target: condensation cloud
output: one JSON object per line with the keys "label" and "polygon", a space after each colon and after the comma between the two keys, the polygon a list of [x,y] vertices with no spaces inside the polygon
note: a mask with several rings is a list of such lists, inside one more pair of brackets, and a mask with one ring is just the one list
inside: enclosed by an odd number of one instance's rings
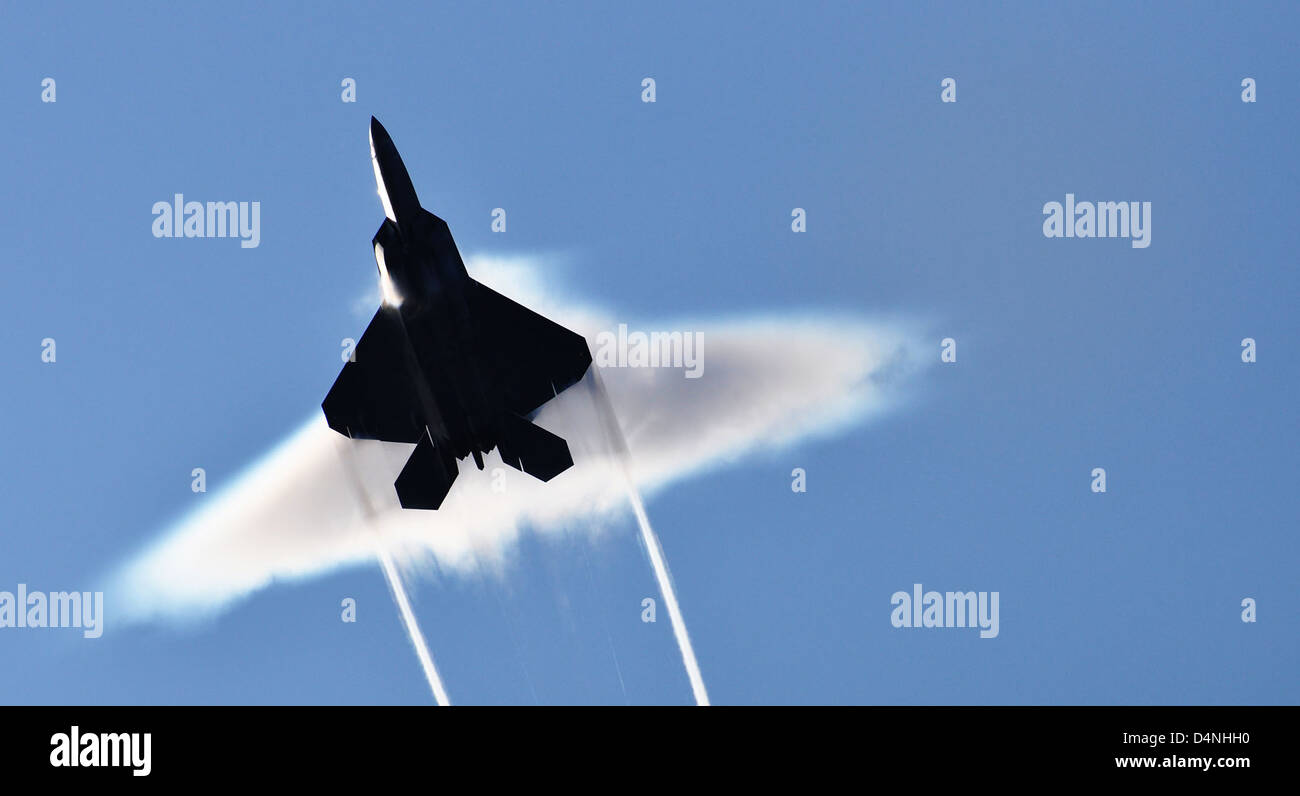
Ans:
{"label": "condensation cloud", "polygon": [[[413,445],[348,440],[329,430],[317,407],[305,410],[309,418],[298,430],[116,572],[114,591],[128,618],[186,618],[209,614],[278,580],[309,578],[347,565],[373,562],[377,543],[389,549],[406,575],[505,573],[520,533],[548,534],[599,529],[628,508],[615,451],[597,418],[592,375],[543,407],[535,422],[568,440],[576,465],[545,484],[504,465],[494,450],[481,473],[467,459],[448,498],[437,512],[401,510],[392,486]],[[902,321],[792,314],[752,315],[729,320],[676,318],[662,323],[632,321],[600,308],[564,300],[540,288],[538,263],[528,259],[479,258],[469,260],[470,272],[479,280],[593,340],[623,322],[642,330],[690,331],[703,336],[704,371],[701,378],[686,378],[681,368],[602,368],[600,374],[630,450],[630,477],[646,496],[708,469],[739,464],[747,454],[778,449],[811,436],[832,433],[893,407],[905,397],[911,376],[934,355],[922,357],[917,330]]]}

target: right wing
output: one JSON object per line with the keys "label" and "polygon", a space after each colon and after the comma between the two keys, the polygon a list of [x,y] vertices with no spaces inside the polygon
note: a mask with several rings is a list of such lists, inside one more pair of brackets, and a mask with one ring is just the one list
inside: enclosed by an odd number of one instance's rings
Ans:
{"label": "right wing", "polygon": [[469,294],[474,318],[478,324],[484,347],[481,366],[490,371],[490,377],[502,390],[507,410],[526,417],[555,396],[583,378],[593,360],[586,342],[582,336],[500,294],[480,283],[471,281]]}
{"label": "right wing", "polygon": [[354,349],[354,361],[347,362],[321,405],[329,426],[340,434],[358,439],[373,439],[394,442],[417,442],[425,430],[425,415],[419,393],[420,381],[419,370],[405,332],[399,310],[384,304],[379,309]]}

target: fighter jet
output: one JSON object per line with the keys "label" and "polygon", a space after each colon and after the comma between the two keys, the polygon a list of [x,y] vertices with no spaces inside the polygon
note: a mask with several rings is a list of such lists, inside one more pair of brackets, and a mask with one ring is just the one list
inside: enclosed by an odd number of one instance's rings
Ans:
{"label": "fighter jet", "polygon": [[471,455],[480,471],[484,466],[482,455],[496,448],[505,463],[546,482],[573,465],[566,440],[530,422],[542,405],[583,378],[593,359],[584,338],[470,278],[445,221],[421,207],[408,172],[385,128],[372,116],[370,127],[370,154],[385,218],[372,242],[384,300],[321,405],[330,428],[347,437],[417,444],[394,484],[401,506],[410,509],[438,509],[459,473],[458,461]]}

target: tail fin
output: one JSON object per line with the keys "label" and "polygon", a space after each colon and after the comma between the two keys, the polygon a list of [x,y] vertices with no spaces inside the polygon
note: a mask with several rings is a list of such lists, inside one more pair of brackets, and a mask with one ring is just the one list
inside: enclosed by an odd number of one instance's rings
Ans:
{"label": "tail fin", "polygon": [[457,459],[447,448],[434,446],[427,431],[420,440],[394,484],[403,509],[438,509],[441,505],[458,475]]}
{"label": "tail fin", "polygon": [[502,438],[497,449],[505,463],[545,482],[571,467],[573,462],[566,440],[512,413],[507,413]]}

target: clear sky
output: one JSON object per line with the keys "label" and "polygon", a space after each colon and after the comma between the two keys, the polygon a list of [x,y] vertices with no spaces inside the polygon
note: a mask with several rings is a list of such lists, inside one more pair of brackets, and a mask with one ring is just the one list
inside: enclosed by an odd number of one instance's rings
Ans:
{"label": "clear sky", "polygon": [[[372,113],[394,134],[425,206],[447,219],[462,251],[558,257],[563,290],[638,318],[714,317],[789,310],[922,316],[958,344],[958,362],[930,368],[904,407],[835,437],[772,452],[672,487],[649,501],[715,703],[1294,703],[1300,701],[1296,361],[1297,8],[1289,4],[716,4],[395,4],[385,11],[318,4],[155,5],[142,10],[6,3],[0,28],[0,145],[0,337],[7,361],[0,399],[0,589],[85,590],[298,427],[338,372],[339,340],[365,328],[356,300],[375,286],[370,239],[381,218],[365,142]],[[0,703],[426,703],[430,698],[376,565],[267,589],[210,621],[187,627],[113,625],[95,641],[71,631],[0,629]],[[453,700],[466,703],[687,703],[691,695],[666,621],[642,623],[640,602],[655,586],[630,522],[595,538],[525,538],[504,578],[431,578],[415,584],[416,607]],[[151,206],[180,192],[190,199],[260,201],[261,244],[153,238]],[[920,582],[928,589],[1000,592],[1000,634],[892,628],[890,595]],[[1042,206],[1070,193],[1083,200],[1152,202],[1152,243],[1044,238]],[[191,468],[206,467],[210,492],[191,493]],[[340,599],[358,600],[359,622],[340,622]],[[791,468],[808,470],[808,493],[790,491]],[[807,209],[807,233],[790,232],[791,208]],[[493,207],[509,211],[505,235],[490,232]],[[1107,493],[1090,491],[1092,468],[1107,468]],[[940,81],[957,80],[957,103],[940,102]],[[1242,338],[1257,340],[1258,362],[1241,362]],[[657,80],[657,102],[641,103],[642,78]],[[41,362],[42,339],[57,340],[57,363]],[[42,78],[56,79],[57,102],[41,102]],[[1240,101],[1244,77],[1256,79],[1257,103]],[[1242,622],[1242,599],[1257,600],[1258,622]],[[357,102],[341,102],[342,79],[356,80]]]}

